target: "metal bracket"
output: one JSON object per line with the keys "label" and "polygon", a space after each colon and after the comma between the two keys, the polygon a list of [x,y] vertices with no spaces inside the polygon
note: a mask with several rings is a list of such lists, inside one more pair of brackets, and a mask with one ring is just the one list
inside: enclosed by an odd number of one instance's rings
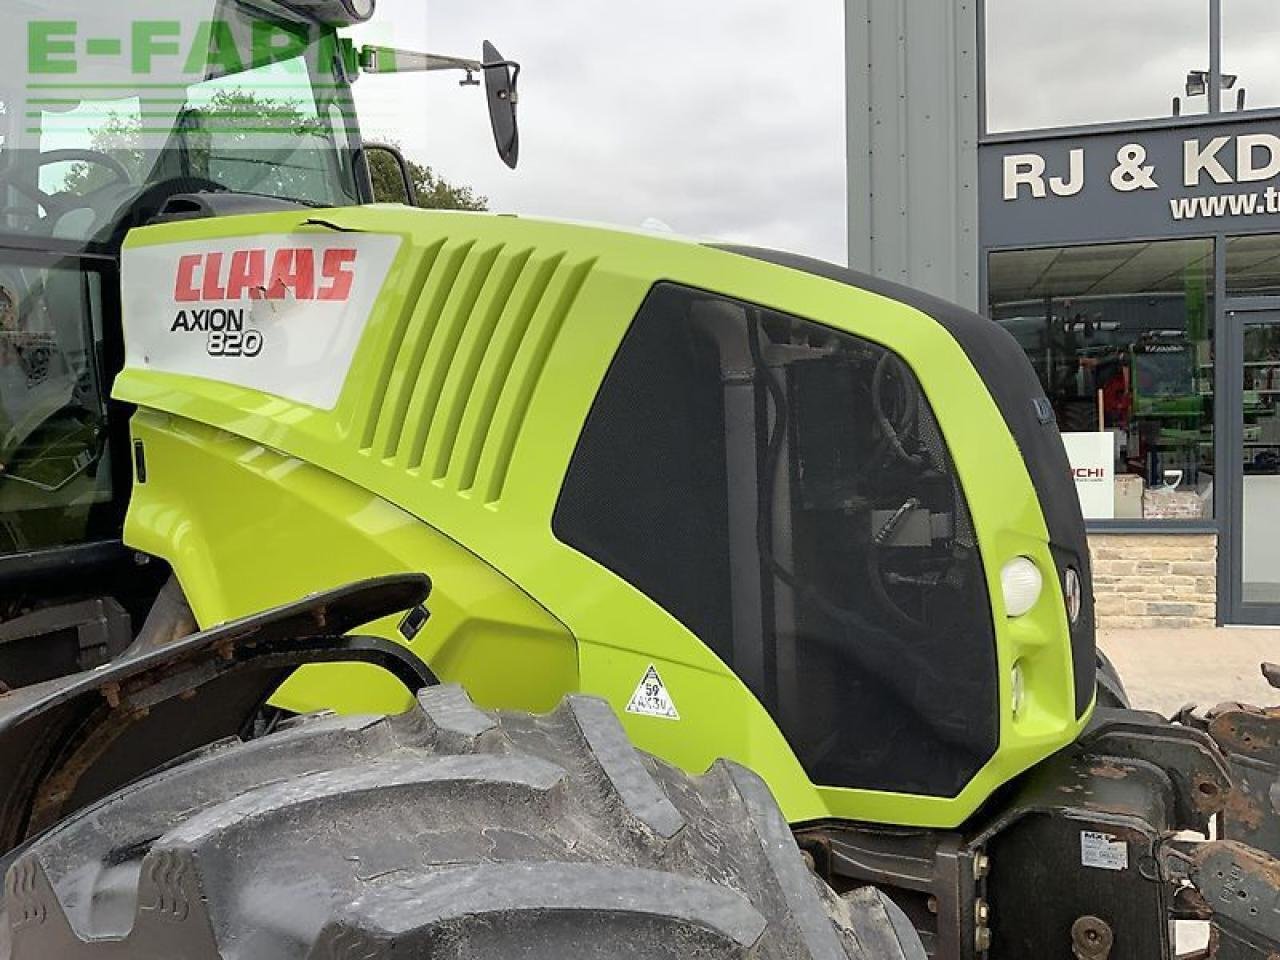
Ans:
{"label": "metal bracket", "polygon": [[[76,651],[73,657],[56,657],[62,672],[89,670],[104,664],[124,650],[131,638],[130,616],[117,601],[107,596],[41,609],[0,624],[0,683],[15,688],[47,678],[56,665],[40,662],[41,658],[32,656],[33,647],[55,650],[63,649],[51,644],[59,635],[75,633]],[[6,654],[2,650],[7,644],[17,648]]]}
{"label": "metal bracket", "polygon": [[1098,709],[1079,745],[1090,754],[1138,759],[1151,763],[1168,775],[1175,789],[1174,802],[1178,828],[1205,832],[1210,818],[1222,811],[1231,793],[1231,775],[1212,737],[1201,729],[1173,724],[1157,714],[1130,710]]}
{"label": "metal bracket", "polygon": [[1170,880],[1184,880],[1191,883],[1211,912],[1212,935],[1210,956],[1217,960],[1270,960],[1280,939],[1280,861],[1263,852],[1238,842],[1222,840],[1204,842],[1170,840],[1161,858]]}
{"label": "metal bracket", "polygon": [[1263,709],[1232,704],[1221,706],[1210,712],[1207,719],[1208,732],[1226,756],[1233,786],[1222,814],[1221,838],[1241,841],[1280,858],[1280,708]]}
{"label": "metal bracket", "polygon": [[[886,890],[910,891],[923,909],[912,909],[912,903],[902,901],[926,944],[930,957],[967,958],[982,954],[990,947],[989,908],[983,895],[990,864],[984,851],[967,847],[959,833],[901,830],[867,825],[830,830],[816,829],[811,836],[825,847],[828,870],[840,883],[871,884]],[[800,834],[802,843],[809,834]]]}

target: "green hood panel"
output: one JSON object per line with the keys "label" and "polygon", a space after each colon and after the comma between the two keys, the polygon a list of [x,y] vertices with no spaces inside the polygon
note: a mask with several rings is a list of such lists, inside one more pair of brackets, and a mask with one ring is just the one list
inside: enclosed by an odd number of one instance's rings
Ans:
{"label": "green hood panel", "polygon": [[[295,248],[370,236],[399,240],[330,409],[223,380],[130,364],[117,381],[115,396],[141,408],[134,431],[148,451],[148,480],[136,486],[126,534],[131,545],[172,561],[203,625],[355,577],[420,568],[436,581],[436,603],[466,595],[465,616],[436,617],[415,642],[445,679],[463,678],[487,707],[550,701],[571,686],[609,699],[639,746],[695,772],[726,755],[763,775],[792,821],[843,818],[936,826],[958,825],[1001,784],[1074,740],[1084,721],[1075,715],[1070,644],[1060,588],[1051,576],[1036,607],[1017,620],[1005,617],[999,575],[1002,563],[1020,554],[1053,571],[1044,517],[1022,457],[985,385],[958,344],[937,321],[904,303],[807,273],[670,238],[503,217],[373,207],[176,223],[135,231],[127,252],[241,240],[247,250],[288,240]],[[976,526],[996,628],[1000,694],[1000,746],[992,760],[953,798],[908,796],[812,785],[768,712],[716,654],[659,605],[552,534],[552,516],[583,425],[618,348],[645,299],[659,281],[713,291],[846,331],[892,349],[919,378],[950,450]],[[292,682],[280,702],[295,709],[389,706],[356,690],[363,679],[321,666]],[[131,277],[126,258],[126,338],[169,324],[176,276]],[[448,669],[431,652],[460,649],[447,635],[459,622],[485,620],[483,597],[494,590],[509,599],[486,627],[485,656]],[[680,719],[624,712],[653,665]],[[554,653],[546,671],[499,656],[504,629]],[[364,509],[393,514],[422,532],[387,533],[358,519]],[[287,509],[295,483],[307,485],[308,512]],[[1014,717],[1011,680],[1016,663],[1023,678],[1023,701]],[[303,323],[305,304],[289,303]],[[155,288],[151,301],[137,285]]]}

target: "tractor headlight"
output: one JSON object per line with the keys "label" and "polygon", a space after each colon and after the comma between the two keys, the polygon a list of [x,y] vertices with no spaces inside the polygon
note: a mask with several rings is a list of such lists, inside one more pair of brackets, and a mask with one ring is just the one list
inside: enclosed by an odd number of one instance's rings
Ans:
{"label": "tractor headlight", "polygon": [[1031,610],[1038,600],[1043,588],[1043,578],[1038,568],[1033,561],[1026,557],[1021,556],[1008,561],[1001,570],[1001,585],[1006,612],[1008,617],[1019,617]]}
{"label": "tractor headlight", "polygon": [[1075,626],[1079,619],[1082,610],[1083,598],[1083,586],[1079,572],[1074,567],[1069,567],[1064,575],[1063,592],[1070,625]]}
{"label": "tractor headlight", "polygon": [[373,16],[376,4],[376,0],[343,0],[344,5],[350,12],[353,17],[360,21],[365,21],[369,19]]}
{"label": "tractor headlight", "polygon": [[373,16],[377,0],[288,0],[287,4],[330,26],[350,26],[365,22]]}
{"label": "tractor headlight", "polygon": [[1022,661],[1017,661],[1012,668],[1010,689],[1011,711],[1015,717],[1022,713],[1026,697],[1025,680]]}

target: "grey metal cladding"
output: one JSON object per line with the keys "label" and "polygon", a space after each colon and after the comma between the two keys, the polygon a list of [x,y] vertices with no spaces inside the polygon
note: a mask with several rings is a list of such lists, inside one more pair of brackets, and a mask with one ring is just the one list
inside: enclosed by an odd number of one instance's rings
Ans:
{"label": "grey metal cladding", "polygon": [[937,3],[914,0],[846,0],[848,84],[849,256],[852,268],[920,289],[975,310],[978,305],[978,239],[977,132],[979,128],[977,0]]}

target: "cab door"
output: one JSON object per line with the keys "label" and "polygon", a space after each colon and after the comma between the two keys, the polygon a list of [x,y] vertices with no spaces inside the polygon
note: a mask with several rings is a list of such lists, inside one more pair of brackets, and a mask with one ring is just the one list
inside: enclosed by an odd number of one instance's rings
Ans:
{"label": "cab door", "polygon": [[105,316],[116,300],[115,270],[111,260],[84,253],[61,255],[0,246],[0,556],[8,557],[80,545],[118,535],[121,513],[117,491],[127,487],[127,477],[119,477],[119,450],[113,449],[108,405],[109,355],[119,346],[107,343]]}
{"label": "cab door", "polygon": [[128,410],[108,399],[111,381],[122,362],[118,271],[114,257],[50,239],[9,235],[0,244],[0,690],[99,665],[128,644],[134,624],[146,609],[162,571],[140,571],[119,538],[132,475],[127,431]]}

